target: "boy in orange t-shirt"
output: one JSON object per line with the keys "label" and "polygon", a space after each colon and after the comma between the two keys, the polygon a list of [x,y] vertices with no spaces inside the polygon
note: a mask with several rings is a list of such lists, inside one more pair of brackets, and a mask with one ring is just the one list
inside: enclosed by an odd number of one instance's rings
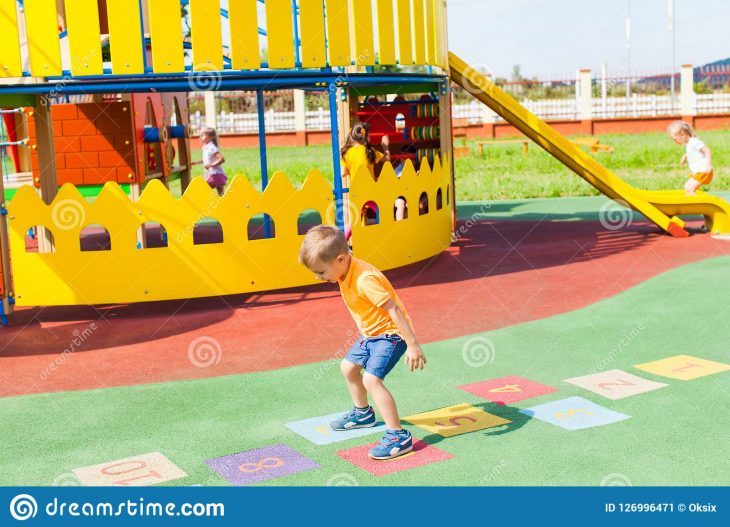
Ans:
{"label": "boy in orange t-shirt", "polygon": [[399,297],[386,277],[374,266],[352,256],[345,235],[335,227],[320,225],[309,230],[304,239],[298,260],[315,274],[318,279],[338,284],[344,301],[363,336],[349,351],[341,363],[341,368],[355,406],[340,419],[331,423],[332,430],[347,430],[374,426],[376,422],[374,410],[368,403],[368,394],[372,397],[386,424],[386,432],[382,440],[368,452],[372,459],[391,459],[412,451],[412,434],[400,427],[400,420],[394,398],[383,383],[384,378],[395,366],[403,355],[411,371],[423,368],[426,362],[423,352],[415,337],[411,321]]}

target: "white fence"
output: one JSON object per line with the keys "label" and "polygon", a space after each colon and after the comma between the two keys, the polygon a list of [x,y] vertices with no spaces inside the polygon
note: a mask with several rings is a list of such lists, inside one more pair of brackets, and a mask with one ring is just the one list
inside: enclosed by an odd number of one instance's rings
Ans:
{"label": "white fence", "polygon": [[696,113],[700,114],[713,113],[723,113],[730,112],[730,93],[712,93],[708,94],[696,94],[695,99],[695,103]]}
{"label": "white fence", "polygon": [[[622,97],[593,98],[592,103],[592,117],[596,119],[608,119],[628,117],[649,117],[673,115],[680,116],[678,96],[672,100],[671,95],[644,95],[634,94],[630,98]],[[579,119],[578,100],[570,98],[535,101],[526,100],[520,101],[526,108],[539,117],[547,120],[556,119],[575,120]],[[730,93],[715,93],[711,94],[694,94],[693,114],[713,114],[730,113]],[[470,124],[481,124],[499,122],[500,118],[479,102],[475,101],[469,104],[453,105],[452,110],[452,117],[467,119]]]}
{"label": "white fence", "polygon": [[[673,115],[681,116],[679,96],[673,99],[671,95],[650,95],[632,94],[632,97],[618,97],[592,98],[591,103],[591,116],[596,119],[607,119],[627,117],[647,117]],[[520,102],[529,110],[540,118],[548,120],[576,120],[580,118],[578,97],[561,99],[531,100],[525,99]],[[216,117],[216,126],[219,133],[227,134],[236,133],[258,133],[258,118],[256,113],[237,114],[222,112]],[[692,114],[715,114],[730,113],[730,93],[713,93],[709,94],[693,94]],[[497,115],[475,99],[470,104],[455,104],[452,108],[452,117],[459,119],[467,119],[469,124],[487,124],[502,121]],[[296,127],[296,112],[279,112],[271,110],[264,113],[266,132],[281,132],[294,131]],[[330,117],[328,109],[321,107],[317,110],[306,112],[306,130],[330,130]],[[189,116],[194,129],[198,130],[205,125],[205,117],[200,111]]]}
{"label": "white fence", "polygon": [[[216,116],[216,129],[218,133],[226,134],[249,133],[258,133],[258,117],[256,113],[247,113],[241,114],[222,112]],[[296,127],[296,112],[285,112],[270,110],[264,113],[265,128],[267,132],[281,132],[294,131]],[[320,108],[313,111],[307,111],[305,117],[307,130],[330,130],[330,114],[328,109]],[[196,132],[205,126],[205,115],[199,111],[190,115],[190,123]]]}

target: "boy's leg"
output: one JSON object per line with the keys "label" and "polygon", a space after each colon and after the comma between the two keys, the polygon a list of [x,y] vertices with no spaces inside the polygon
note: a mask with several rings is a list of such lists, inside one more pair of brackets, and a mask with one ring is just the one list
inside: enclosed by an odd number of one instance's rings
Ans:
{"label": "boy's leg", "polygon": [[341,371],[346,380],[347,386],[355,406],[360,408],[364,408],[368,406],[367,391],[363,383],[363,377],[361,373],[362,367],[347,360],[342,360],[341,365]]}
{"label": "boy's leg", "polygon": [[685,184],[684,188],[686,195],[694,195],[696,191],[702,184],[694,178],[690,177]]}
{"label": "boy's leg", "polygon": [[330,427],[336,431],[344,431],[359,428],[365,428],[375,426],[376,422],[374,410],[368,405],[367,398],[367,392],[363,384],[360,371],[362,367],[346,359],[341,362],[341,370],[346,380],[355,408],[345,413],[342,417],[331,422]]}
{"label": "boy's leg", "polygon": [[361,382],[362,384],[372,398],[385,423],[388,430],[399,430],[401,429],[399,416],[394,398],[384,384],[382,379],[367,372],[362,375]]}

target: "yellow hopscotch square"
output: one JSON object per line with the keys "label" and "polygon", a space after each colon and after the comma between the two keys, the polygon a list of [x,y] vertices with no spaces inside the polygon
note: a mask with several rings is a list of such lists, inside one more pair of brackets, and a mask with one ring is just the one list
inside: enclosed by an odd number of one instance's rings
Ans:
{"label": "yellow hopscotch square", "polygon": [[406,421],[426,430],[447,437],[472,432],[510,423],[510,420],[491,414],[469,404],[465,403],[405,417]]}
{"label": "yellow hopscotch square", "polygon": [[690,380],[720,372],[730,370],[730,365],[703,359],[697,357],[686,355],[679,355],[655,361],[634,366],[637,368],[661,376],[683,380]]}

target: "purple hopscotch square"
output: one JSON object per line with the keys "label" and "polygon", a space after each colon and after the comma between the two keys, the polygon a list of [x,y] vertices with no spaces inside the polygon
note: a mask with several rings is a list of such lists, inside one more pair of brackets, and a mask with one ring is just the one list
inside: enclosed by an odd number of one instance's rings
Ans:
{"label": "purple hopscotch square", "polygon": [[286,445],[279,444],[271,446],[247,451],[208,460],[206,464],[217,473],[234,485],[248,485],[258,482],[280,477],[321,467],[318,463],[300,454]]}

